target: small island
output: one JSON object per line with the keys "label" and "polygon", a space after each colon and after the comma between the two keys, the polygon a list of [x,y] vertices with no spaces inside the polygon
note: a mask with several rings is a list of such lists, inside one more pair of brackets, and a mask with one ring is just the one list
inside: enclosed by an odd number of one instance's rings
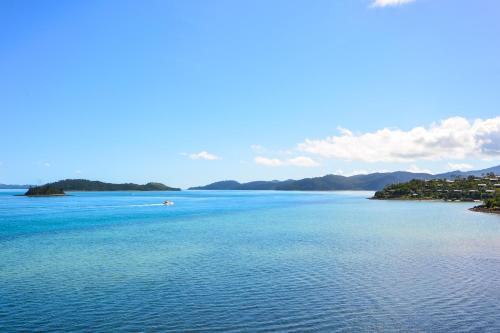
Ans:
{"label": "small island", "polygon": [[32,197],[37,196],[62,196],[66,195],[65,191],[81,192],[88,191],[180,191],[181,189],[167,186],[161,183],[152,182],[142,185],[131,183],[116,184],[97,181],[93,181],[82,179],[67,179],[39,186],[31,186],[24,195]]}
{"label": "small island", "polygon": [[44,185],[54,188],[61,189],[64,191],[180,191],[180,188],[175,188],[167,186],[161,183],[152,182],[142,185],[131,183],[116,184],[97,181],[92,181],[84,179],[66,179]]}
{"label": "small island", "polygon": [[66,195],[63,189],[48,185],[44,185],[42,186],[38,186],[29,188],[27,192],[23,195],[32,197],[39,196],[62,196]]}

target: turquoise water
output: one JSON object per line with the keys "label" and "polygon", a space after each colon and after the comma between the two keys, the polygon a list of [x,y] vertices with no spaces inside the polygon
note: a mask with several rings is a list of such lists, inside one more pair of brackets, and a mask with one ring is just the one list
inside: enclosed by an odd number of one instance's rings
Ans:
{"label": "turquoise water", "polygon": [[[179,331],[200,332],[373,332],[500,332],[500,217],[467,211],[471,204],[457,203],[385,201],[366,200],[368,192],[322,193],[188,191],[175,193],[153,192],[75,193],[71,196],[58,198],[30,198],[13,196],[16,191],[0,191],[0,332],[28,331],[157,332]],[[169,207],[160,204],[168,198],[176,204]]]}

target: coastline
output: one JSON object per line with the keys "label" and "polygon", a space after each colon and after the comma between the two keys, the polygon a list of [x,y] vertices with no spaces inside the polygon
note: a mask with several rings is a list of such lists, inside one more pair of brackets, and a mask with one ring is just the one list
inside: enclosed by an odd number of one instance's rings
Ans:
{"label": "coastline", "polygon": [[495,214],[500,215],[500,209],[494,209],[486,208],[486,207],[482,205],[480,206],[476,206],[468,209],[471,211],[485,213],[491,214]]}
{"label": "coastline", "polygon": [[[420,199],[398,198],[387,198],[381,199],[372,197],[367,199],[372,200],[378,200],[399,201],[415,201],[436,202],[457,203],[470,203],[471,201],[458,200],[450,201],[439,199]],[[495,209],[487,208],[483,205],[478,205],[480,206],[475,206],[467,209],[474,212],[477,212],[491,214],[500,215],[500,209]]]}
{"label": "coastline", "polygon": [[39,195],[31,195],[21,194],[17,194],[13,196],[17,196],[34,197],[54,197],[71,196],[67,194],[55,194]]}
{"label": "coastline", "polygon": [[478,203],[477,201],[467,200],[450,200],[431,198],[400,198],[382,198],[370,197],[369,200],[393,201],[415,201],[436,202],[457,203],[471,203],[475,202]]}
{"label": "coastline", "polygon": [[[450,202],[445,200],[440,199],[426,198],[413,199],[409,198],[382,198],[370,197],[369,200],[391,201],[417,201],[436,202]],[[463,202],[469,202],[467,201],[460,201]]]}
{"label": "coastline", "polygon": [[175,189],[173,190],[66,190],[64,191],[71,192],[178,192],[183,190],[181,189]]}

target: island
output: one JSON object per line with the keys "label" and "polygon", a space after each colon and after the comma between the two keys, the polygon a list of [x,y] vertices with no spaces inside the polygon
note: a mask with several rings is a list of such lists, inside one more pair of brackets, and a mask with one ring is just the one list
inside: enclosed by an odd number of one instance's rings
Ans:
{"label": "island", "polygon": [[29,185],[25,184],[26,185],[10,184],[4,184],[0,183],[0,190],[5,189],[27,189],[31,187],[33,187],[33,185]]}
{"label": "island", "polygon": [[48,185],[45,185],[41,186],[29,187],[28,191],[23,195],[32,197],[39,196],[62,196],[66,195],[63,189]]}
{"label": "island", "polygon": [[161,183],[152,182],[142,185],[131,183],[116,184],[97,181],[92,181],[84,179],[66,179],[55,182],[46,184],[42,186],[31,188],[29,189],[44,189],[47,191],[53,191],[56,189],[63,191],[180,191],[180,188],[175,188],[167,186]]}

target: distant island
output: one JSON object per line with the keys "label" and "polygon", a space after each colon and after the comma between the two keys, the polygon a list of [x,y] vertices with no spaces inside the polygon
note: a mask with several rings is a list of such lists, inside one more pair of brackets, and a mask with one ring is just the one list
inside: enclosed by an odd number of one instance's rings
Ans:
{"label": "distant island", "polygon": [[161,183],[152,182],[142,185],[131,183],[116,184],[97,181],[93,181],[82,179],[68,179],[46,184],[42,186],[33,187],[29,189],[26,195],[31,191],[56,191],[56,189],[62,191],[180,191],[180,189],[167,186]]}
{"label": "distant island", "polygon": [[65,194],[64,190],[63,189],[48,185],[44,185],[42,186],[38,186],[29,188],[27,192],[23,195],[28,196],[64,196]]}
{"label": "distant island", "polygon": [[5,184],[0,184],[0,189],[26,189],[32,187],[32,185],[25,185],[9,184],[11,185]]}
{"label": "distant island", "polygon": [[191,190],[266,190],[289,191],[324,191],[347,190],[377,190],[382,188],[387,184],[406,181],[415,178],[430,178],[433,176],[423,173],[419,174],[407,172],[394,172],[390,173],[376,173],[365,175],[357,175],[348,177],[339,175],[328,175],[320,177],[308,178],[298,180],[270,181],[255,181],[246,183],[242,183],[232,180],[216,182],[205,186],[194,187],[188,188]]}
{"label": "distant island", "polygon": [[374,173],[363,175],[356,175],[348,177],[339,175],[328,175],[321,177],[307,178],[298,180],[270,181],[257,181],[242,183],[232,180],[223,181],[217,182],[204,186],[191,187],[190,190],[267,190],[290,191],[329,191],[352,190],[365,190],[376,191],[381,190],[387,185],[407,182],[413,179],[424,180],[465,178],[470,176],[479,177],[490,173],[500,174],[500,166],[496,166],[491,168],[466,172],[456,171],[433,175],[426,173],[414,173],[402,171],[382,173]]}

